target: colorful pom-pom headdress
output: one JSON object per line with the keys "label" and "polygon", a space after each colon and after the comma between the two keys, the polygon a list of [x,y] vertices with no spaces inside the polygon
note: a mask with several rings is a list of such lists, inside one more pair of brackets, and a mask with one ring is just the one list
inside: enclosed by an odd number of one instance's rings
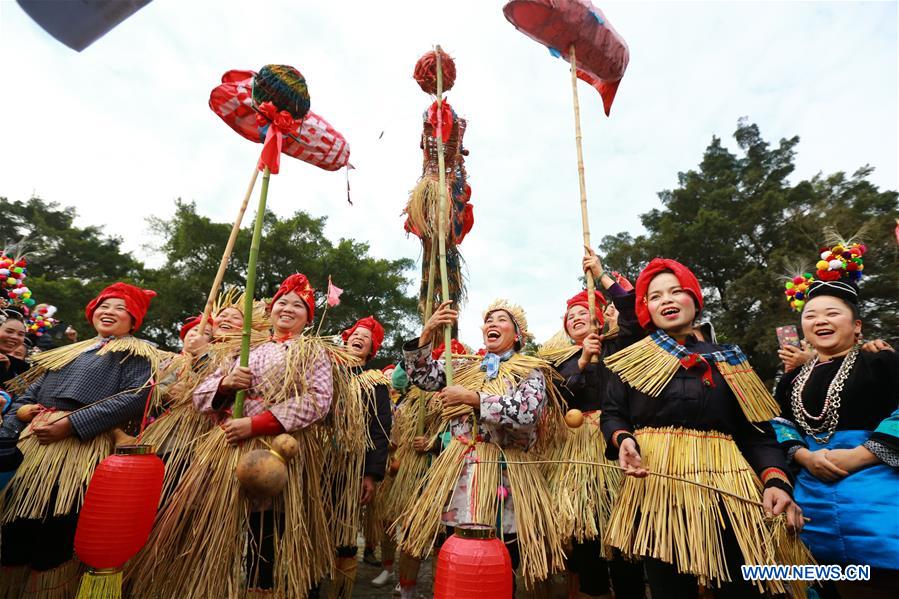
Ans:
{"label": "colorful pom-pom headdress", "polygon": [[832,242],[821,248],[814,272],[806,272],[793,277],[785,283],[785,296],[791,307],[797,311],[801,311],[808,300],[818,295],[834,295],[854,304],[858,304],[858,290],[857,286],[863,275],[864,265],[864,256],[868,250],[865,244],[858,241],[844,241],[831,230],[828,234]]}

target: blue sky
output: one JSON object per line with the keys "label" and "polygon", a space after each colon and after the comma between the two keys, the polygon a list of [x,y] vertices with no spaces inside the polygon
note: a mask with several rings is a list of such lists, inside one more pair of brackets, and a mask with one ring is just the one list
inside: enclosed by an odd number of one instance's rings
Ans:
{"label": "blue sky", "polygon": [[[418,241],[403,234],[400,213],[420,173],[420,115],[430,102],[410,77],[416,57],[438,42],[455,57],[459,76],[447,100],[470,122],[466,141],[476,223],[461,249],[469,264],[470,300],[462,315],[461,340],[479,346],[480,311],[493,297],[508,297],[524,305],[539,341],[559,329],[565,299],[576,291],[581,248],[579,203],[568,65],[514,29],[501,14],[501,1],[305,2],[244,1],[156,0],[80,55],[51,39],[10,0],[0,0],[0,59],[5,77],[3,137],[0,143],[0,196],[24,200],[32,194],[78,208],[81,224],[100,224],[145,259],[150,238],[144,217],[171,215],[176,197],[196,201],[199,211],[219,221],[232,220],[260,147],[235,136],[207,107],[208,95],[224,71],[284,62],[300,68],[309,82],[313,109],[331,122],[351,143],[353,207],[345,203],[345,174],[325,172],[286,157],[271,187],[270,208],[283,216],[297,209],[329,217],[327,235],[367,241],[378,258],[419,257]],[[656,192],[676,186],[678,172],[696,167],[713,134],[735,150],[731,136],[742,115],[759,125],[766,140],[800,135],[795,180],[871,164],[876,185],[897,190],[897,4],[893,2],[609,2],[597,4],[630,46],[631,60],[609,119],[603,115],[598,95],[586,85],[579,86],[592,239],[622,231],[641,232],[639,214],[660,205]]]}

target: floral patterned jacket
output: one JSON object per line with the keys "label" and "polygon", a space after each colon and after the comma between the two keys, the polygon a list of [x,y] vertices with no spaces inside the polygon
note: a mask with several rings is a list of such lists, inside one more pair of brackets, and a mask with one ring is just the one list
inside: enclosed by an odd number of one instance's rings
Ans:
{"label": "floral patterned jacket", "polygon": [[[506,381],[507,393],[500,395],[487,393],[477,389],[471,389],[479,393],[481,401],[478,417],[479,434],[488,442],[493,442],[504,448],[529,450],[537,440],[537,426],[546,403],[546,383],[542,373],[535,368],[516,386]],[[419,348],[417,338],[404,344],[404,355],[405,367],[411,382],[425,391],[438,391],[446,385],[444,360],[433,360],[431,345]],[[456,437],[470,438],[472,425],[470,418],[456,418],[451,423],[451,434]],[[476,362],[460,361],[459,368],[480,368]]]}

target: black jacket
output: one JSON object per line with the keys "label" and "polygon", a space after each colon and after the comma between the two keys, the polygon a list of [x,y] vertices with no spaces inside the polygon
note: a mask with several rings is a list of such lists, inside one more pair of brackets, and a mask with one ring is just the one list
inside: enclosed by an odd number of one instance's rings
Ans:
{"label": "black jacket", "polygon": [[368,393],[366,400],[368,411],[368,431],[373,447],[367,450],[365,455],[364,476],[371,476],[377,481],[383,480],[387,464],[389,439],[392,423],[392,417],[391,404],[388,385],[380,384],[374,387],[373,391]]}
{"label": "black jacket", "polygon": [[[752,423],[747,420],[734,395],[717,369],[712,367],[713,386],[704,385],[701,377],[704,370],[700,367],[689,369],[680,368],[658,397],[651,397],[626,384],[615,374],[610,375],[602,405],[601,428],[607,443],[606,457],[612,460],[618,459],[618,449],[612,442],[612,435],[619,430],[632,432],[644,427],[682,427],[705,431],[717,431],[731,436],[752,468],[760,475],[766,468],[773,467],[788,473],[787,462],[770,423]],[[719,346],[697,340],[691,336],[685,341],[685,347],[694,353],[709,353],[717,350]],[[781,480],[770,479],[767,486],[776,486],[791,491]]]}

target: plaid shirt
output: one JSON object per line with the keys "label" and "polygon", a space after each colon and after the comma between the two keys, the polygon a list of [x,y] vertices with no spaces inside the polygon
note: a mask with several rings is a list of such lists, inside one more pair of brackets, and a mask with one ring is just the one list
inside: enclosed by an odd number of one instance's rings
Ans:
{"label": "plaid shirt", "polygon": [[[69,416],[74,435],[83,440],[87,440],[111,429],[122,426],[142,416],[149,391],[148,384],[151,377],[151,368],[148,359],[134,356],[126,357],[120,352],[112,352],[102,355],[97,355],[100,344],[77,357],[63,368],[46,373],[17,398],[3,422],[1,435],[5,437],[16,436],[28,425],[14,415],[18,408],[26,404],[39,404],[45,407],[61,411],[72,411],[113,396],[113,398]],[[129,390],[135,390],[129,393],[121,393]]]}
{"label": "plaid shirt", "polygon": [[[306,427],[322,419],[328,414],[332,399],[332,365],[324,349],[305,369],[305,373],[299,368],[295,368],[296,376],[295,381],[285,381],[287,346],[299,340],[291,339],[284,342],[270,341],[251,350],[248,365],[252,373],[252,382],[245,401],[244,416],[254,416],[269,409],[287,432],[292,432]],[[239,364],[236,359],[229,368],[221,368],[201,383],[194,391],[193,399],[196,409],[217,421],[228,416],[219,404],[233,401],[233,395],[218,394],[219,385],[228,372]],[[266,399],[283,389],[285,385],[292,385],[297,392],[287,400],[271,405]]]}

